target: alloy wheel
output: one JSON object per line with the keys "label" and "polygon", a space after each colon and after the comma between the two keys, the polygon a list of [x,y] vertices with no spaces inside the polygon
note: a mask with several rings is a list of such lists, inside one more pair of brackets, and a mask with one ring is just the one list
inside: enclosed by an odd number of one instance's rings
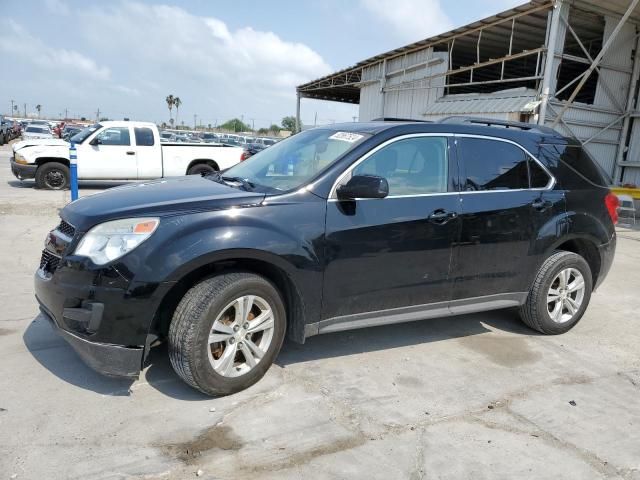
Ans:
{"label": "alloy wheel", "polygon": [[584,278],[580,271],[574,268],[567,268],[560,271],[551,283],[547,296],[547,310],[550,317],[556,323],[565,323],[571,321],[579,310],[584,299],[585,291],[585,283]]}
{"label": "alloy wheel", "polygon": [[220,375],[226,377],[237,377],[245,374],[254,368],[261,360],[266,353],[273,339],[274,327],[274,313],[268,302],[261,297],[252,295],[245,295],[230,302],[214,320],[208,340],[208,356],[213,369]]}

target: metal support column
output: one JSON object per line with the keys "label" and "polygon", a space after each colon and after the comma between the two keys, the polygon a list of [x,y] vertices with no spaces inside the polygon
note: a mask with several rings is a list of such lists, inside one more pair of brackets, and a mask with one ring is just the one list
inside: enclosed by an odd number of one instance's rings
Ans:
{"label": "metal support column", "polygon": [[580,91],[590,76],[600,63],[610,47],[617,37],[619,32],[640,1],[640,0],[631,0],[629,7],[616,26],[602,47],[602,48],[581,80],[575,88],[570,97],[564,104],[553,123],[552,127],[556,126],[566,111],[573,102]]}
{"label": "metal support column", "polygon": [[552,16],[549,28],[550,29],[548,39],[543,76],[541,101],[537,124],[544,125],[546,119],[546,115],[549,98],[552,75],[552,71],[554,62],[558,31],[560,24],[561,9],[563,0],[556,0],[552,13]]}
{"label": "metal support column", "polygon": [[296,131],[293,133],[297,133],[301,131],[300,107],[301,99],[301,95],[299,91],[298,90],[296,97],[296,120],[295,127]]}
{"label": "metal support column", "polygon": [[380,118],[385,118],[385,91],[387,76],[387,61],[388,60],[384,59],[382,65],[382,70],[380,80],[380,95],[381,99],[380,104]]}
{"label": "metal support column", "polygon": [[631,113],[635,108],[635,100],[636,85],[639,80],[640,72],[640,35],[636,41],[636,47],[635,45],[632,74],[630,78],[628,95],[626,105],[625,117],[623,123],[620,138],[613,175],[614,184],[622,180],[620,177],[623,164],[623,160],[626,149],[628,148],[627,141],[628,132],[630,127]]}

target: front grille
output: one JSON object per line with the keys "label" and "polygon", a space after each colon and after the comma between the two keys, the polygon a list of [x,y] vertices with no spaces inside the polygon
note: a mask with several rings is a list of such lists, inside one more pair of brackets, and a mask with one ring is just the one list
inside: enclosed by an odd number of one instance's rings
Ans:
{"label": "front grille", "polygon": [[70,224],[63,220],[61,220],[61,223],[57,226],[56,230],[68,237],[72,239],[75,233],[75,228]]}
{"label": "front grille", "polygon": [[47,250],[43,250],[40,263],[40,269],[47,272],[53,273],[58,267],[61,259]]}

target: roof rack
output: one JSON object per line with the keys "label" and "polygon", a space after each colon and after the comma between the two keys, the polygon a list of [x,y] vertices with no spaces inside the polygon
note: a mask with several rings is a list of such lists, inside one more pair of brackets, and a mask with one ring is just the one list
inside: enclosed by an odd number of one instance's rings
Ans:
{"label": "roof rack", "polygon": [[510,121],[477,117],[457,116],[450,116],[440,120],[439,123],[456,124],[472,124],[488,126],[499,126],[507,129],[512,128],[520,129],[520,130],[553,135],[557,136],[559,133],[555,130],[549,127],[541,125],[522,122]]}
{"label": "roof rack", "polygon": [[429,123],[433,123],[433,122],[429,120],[411,119],[407,118],[385,117],[379,117],[381,118],[376,118],[370,121],[375,121],[373,122],[379,121],[400,122],[412,122]]}

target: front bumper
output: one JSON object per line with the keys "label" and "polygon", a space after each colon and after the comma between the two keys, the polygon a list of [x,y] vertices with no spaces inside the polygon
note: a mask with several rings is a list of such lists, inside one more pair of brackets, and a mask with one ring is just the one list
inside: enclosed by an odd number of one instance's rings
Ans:
{"label": "front bumper", "polygon": [[104,375],[119,377],[130,377],[137,378],[141,369],[143,359],[144,349],[140,347],[127,347],[116,345],[94,342],[92,342],[59,327],[54,318],[41,303],[41,311],[43,315],[49,322],[54,329],[62,338],[68,342],[85,363],[94,370]]}
{"label": "front bumper", "polygon": [[37,169],[37,165],[28,165],[16,163],[13,156],[10,161],[11,166],[11,170],[15,177],[21,180],[27,179],[31,179],[35,178],[36,171]]}
{"label": "front bumper", "polygon": [[137,377],[143,366],[150,344],[158,336],[150,333],[150,327],[161,300],[174,283],[145,283],[126,280],[111,267],[92,269],[71,260],[49,256],[57,264],[47,273],[47,261],[44,256],[40,267],[34,277],[35,296],[43,313],[57,332],[73,347],[86,364],[101,374],[112,376]]}

